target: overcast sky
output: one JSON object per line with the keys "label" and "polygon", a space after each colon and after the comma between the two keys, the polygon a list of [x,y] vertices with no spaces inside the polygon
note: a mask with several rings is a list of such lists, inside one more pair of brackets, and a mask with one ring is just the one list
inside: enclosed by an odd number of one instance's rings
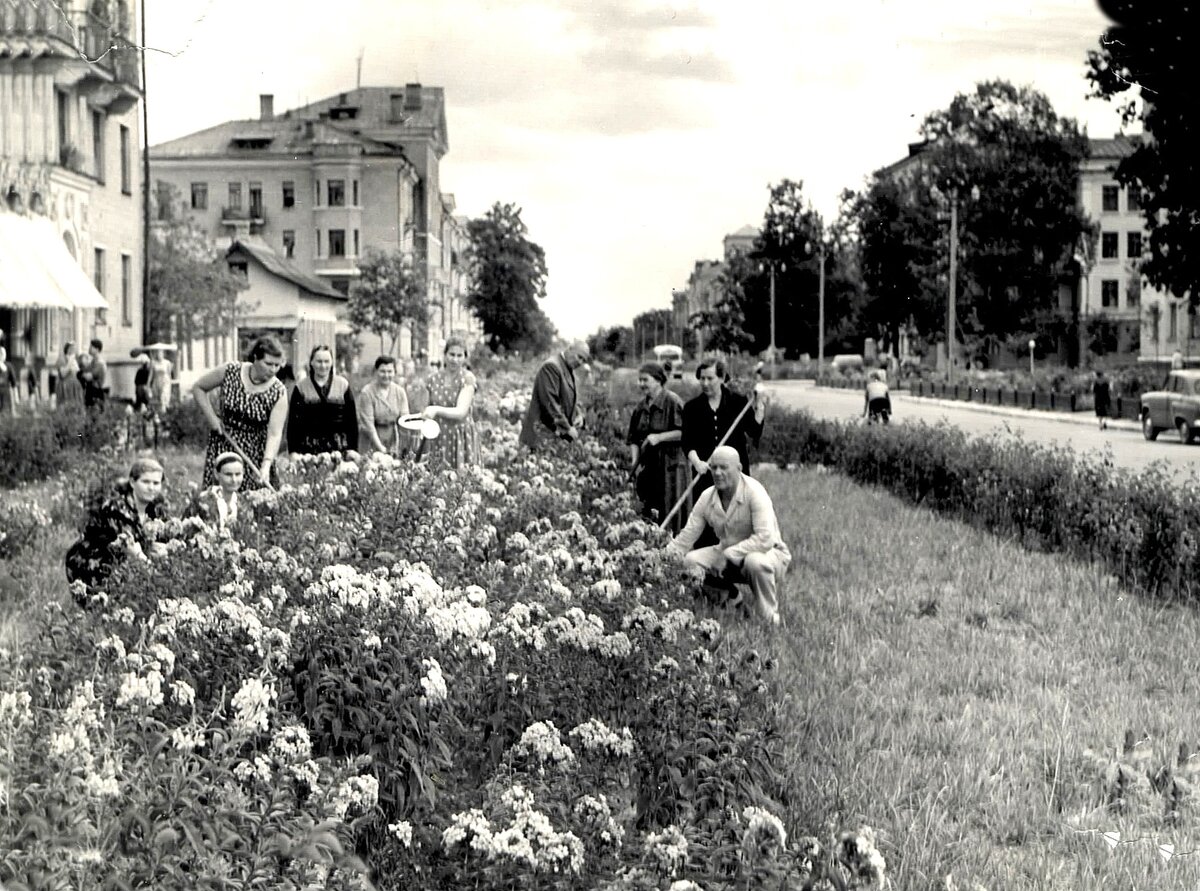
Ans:
{"label": "overcast sky", "polygon": [[904,155],[923,117],[983,79],[1002,78],[1042,90],[1060,114],[1077,118],[1092,136],[1112,136],[1120,126],[1112,106],[1086,98],[1085,58],[1106,26],[1094,0],[699,0],[685,4],[649,0],[147,0],[149,138],[153,145],[227,120],[257,117],[259,93],[274,93],[277,112],[353,88],[360,51],[364,87],[418,82],[445,88],[450,149],[442,164],[442,189],[455,195],[460,213],[480,216],[495,200],[520,205],[532,239],[545,247],[550,275],[545,309],[563,334],[577,337],[670,302],[671,289],[683,287],[696,259],[719,257],[724,234],[761,221],[770,182],[800,178],[813,205],[832,220],[843,188],[858,188],[871,171]]}

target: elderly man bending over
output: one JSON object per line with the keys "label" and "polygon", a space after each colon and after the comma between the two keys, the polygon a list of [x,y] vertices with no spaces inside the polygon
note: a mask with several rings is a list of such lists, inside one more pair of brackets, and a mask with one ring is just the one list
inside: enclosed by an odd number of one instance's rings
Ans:
{"label": "elderly man bending over", "polygon": [[[728,582],[749,583],[753,597],[753,608],[763,619],[773,624],[779,623],[777,585],[790,563],[791,555],[781,536],[771,500],[762,484],[741,472],[739,455],[733,448],[723,446],[714,450],[708,462],[714,484],[700,496],[685,527],[668,547],[687,561]],[[718,545],[691,550],[706,525],[712,528],[719,541]]]}

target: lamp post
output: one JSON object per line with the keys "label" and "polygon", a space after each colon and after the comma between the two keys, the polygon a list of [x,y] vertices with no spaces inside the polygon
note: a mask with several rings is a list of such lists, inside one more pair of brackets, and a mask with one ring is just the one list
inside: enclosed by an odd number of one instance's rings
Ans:
{"label": "lamp post", "polygon": [[769,302],[770,324],[770,356],[771,376],[773,380],[776,375],[776,283],[775,279],[777,266],[781,269],[786,269],[786,263],[776,259],[770,258],[763,261],[769,273]]}
{"label": "lamp post", "polygon": [[[936,200],[948,199],[950,216],[948,285],[946,348],[947,346],[947,374],[949,383],[953,384],[955,363],[954,350],[955,334],[957,325],[956,312],[957,282],[958,226],[959,190],[957,185],[950,188],[948,196],[944,194],[935,186],[930,190]],[[980,194],[978,186],[971,186],[970,194],[971,200],[979,200]]]}
{"label": "lamp post", "polygon": [[819,250],[819,308],[818,331],[818,369],[822,368],[824,363],[825,304],[825,273],[826,247],[823,238]]}
{"label": "lamp post", "polygon": [[1036,339],[1030,339],[1028,343],[1030,354],[1029,352],[1030,371],[1031,379],[1034,373],[1034,352],[1036,345]]}

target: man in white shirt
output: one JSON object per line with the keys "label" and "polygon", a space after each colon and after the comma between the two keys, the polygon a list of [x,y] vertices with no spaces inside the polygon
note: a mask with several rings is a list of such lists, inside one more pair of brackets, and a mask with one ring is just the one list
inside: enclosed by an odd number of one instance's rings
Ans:
{"label": "man in white shirt", "polygon": [[[702,493],[692,511],[686,526],[667,547],[688,562],[725,579],[749,584],[753,597],[752,607],[759,616],[771,624],[779,623],[777,587],[790,563],[791,555],[781,536],[771,500],[762,484],[741,472],[740,459],[734,448],[723,446],[714,450],[708,462],[714,485]],[[719,541],[718,545],[691,550],[706,526],[711,527]]]}

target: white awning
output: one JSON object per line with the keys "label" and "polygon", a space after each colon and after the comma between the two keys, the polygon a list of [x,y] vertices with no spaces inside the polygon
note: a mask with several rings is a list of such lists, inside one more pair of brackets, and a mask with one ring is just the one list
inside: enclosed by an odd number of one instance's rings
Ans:
{"label": "white awning", "polygon": [[97,290],[89,277],[71,255],[53,223],[45,218],[32,219],[8,213],[0,213],[0,306],[75,309],[109,309],[108,302]]}

